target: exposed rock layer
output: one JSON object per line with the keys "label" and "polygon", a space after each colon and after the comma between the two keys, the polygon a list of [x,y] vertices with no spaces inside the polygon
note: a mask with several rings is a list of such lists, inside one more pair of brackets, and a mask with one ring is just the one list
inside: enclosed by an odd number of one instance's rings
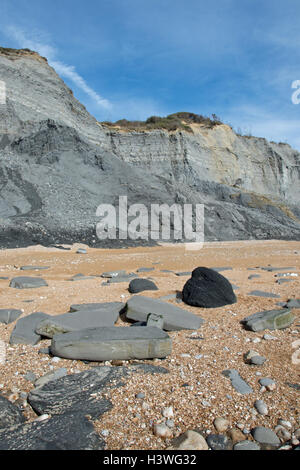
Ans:
{"label": "exposed rock layer", "polygon": [[[0,105],[0,213],[1,230],[0,247],[24,246],[36,243],[47,244],[80,241],[96,246],[108,246],[140,244],[142,240],[98,240],[96,233],[96,210],[99,204],[106,203],[118,205],[119,196],[128,196],[128,204],[143,203],[149,208],[150,204],[201,203],[205,204],[205,240],[259,239],[270,238],[300,239],[299,205],[300,187],[300,154],[288,145],[271,143],[262,138],[237,136],[229,126],[219,124],[210,129],[200,125],[192,125],[192,132],[156,130],[152,131],[126,132],[100,125],[74,97],[71,91],[44,59],[35,53],[0,49],[0,80],[6,84],[6,101]],[[149,238],[141,243],[153,243]]]}

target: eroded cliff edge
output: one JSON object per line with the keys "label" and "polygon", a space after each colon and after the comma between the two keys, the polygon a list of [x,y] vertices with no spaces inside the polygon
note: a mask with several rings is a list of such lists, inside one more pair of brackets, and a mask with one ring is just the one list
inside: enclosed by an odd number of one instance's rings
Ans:
{"label": "eroded cliff edge", "polygon": [[99,241],[96,235],[96,209],[100,203],[118,204],[119,195],[127,195],[129,204],[136,203],[150,204],[205,203],[205,240],[264,239],[300,239],[300,153],[285,144],[276,144],[260,138],[239,136],[228,126],[223,124],[210,127],[200,124],[191,124],[189,131],[181,129],[170,131],[164,129],[129,131],[99,124],[75,98],[72,92],[42,57],[32,51],[0,49],[0,80],[6,84],[6,101],[0,105],[0,247],[23,246],[34,243],[52,244],[57,243],[85,242],[93,246],[124,246],[142,241]]}

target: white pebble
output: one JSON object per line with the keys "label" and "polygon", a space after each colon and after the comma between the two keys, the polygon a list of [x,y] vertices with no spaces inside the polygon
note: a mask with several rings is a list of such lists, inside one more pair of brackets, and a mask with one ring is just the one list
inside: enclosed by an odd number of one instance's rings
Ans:
{"label": "white pebble", "polygon": [[174,416],[173,408],[171,407],[167,407],[162,410],[162,415],[166,418],[173,418]]}

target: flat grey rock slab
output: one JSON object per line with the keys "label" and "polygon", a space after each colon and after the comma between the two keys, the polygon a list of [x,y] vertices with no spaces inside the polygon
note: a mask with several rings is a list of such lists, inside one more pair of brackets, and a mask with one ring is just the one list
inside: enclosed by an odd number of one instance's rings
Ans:
{"label": "flat grey rock slab", "polygon": [[87,250],[85,249],[80,248],[78,249],[77,249],[76,253],[79,254],[87,254]]}
{"label": "flat grey rock slab", "polygon": [[0,323],[8,324],[13,322],[22,315],[22,311],[17,309],[0,309]]}
{"label": "flat grey rock slab", "polygon": [[250,292],[246,295],[252,296],[256,296],[268,298],[280,298],[280,295],[272,293],[261,291],[259,290],[255,290]]}
{"label": "flat grey rock slab", "polygon": [[79,373],[67,375],[58,379],[48,382],[42,386],[31,390],[28,396],[28,401],[37,414],[48,414],[53,415],[69,413],[78,414],[91,415],[92,419],[97,419],[105,412],[112,408],[110,401],[101,398],[101,393],[108,389],[118,387],[124,385],[124,379],[128,377],[133,373],[150,373],[148,374],[165,373],[169,372],[165,368],[144,364],[128,367],[109,367],[105,366],[92,368]]}
{"label": "flat grey rock slab", "polygon": [[96,328],[113,326],[119,317],[119,313],[124,304],[121,303],[114,303],[105,307],[102,307],[95,310],[89,309],[76,311],[54,316],[49,316],[38,324],[35,330],[37,334],[50,338],[51,338],[56,334],[67,333],[89,328]]}
{"label": "flat grey rock slab", "polygon": [[0,276],[0,280],[8,280],[9,278],[10,277],[4,276]]}
{"label": "flat grey rock slab", "polygon": [[274,446],[278,446],[281,444],[280,440],[274,431],[270,429],[260,426],[258,426],[251,430],[251,433],[255,441],[259,442],[261,444],[268,444]]}
{"label": "flat grey rock slab", "polygon": [[101,277],[106,278],[113,278],[119,276],[124,276],[126,275],[126,271],[124,270],[121,270],[117,271],[113,271],[105,272],[101,274]]}
{"label": "flat grey rock slab", "polygon": [[45,414],[55,415],[69,413],[83,415],[90,414],[94,420],[104,413],[112,408],[110,401],[103,399],[99,400],[99,396],[91,396],[91,394],[99,392],[105,388],[111,380],[117,376],[113,373],[113,368],[104,366],[95,368],[79,373],[64,376],[55,380],[48,381],[40,387],[37,387],[30,391],[28,398],[29,403],[38,415]]}
{"label": "flat grey rock slab", "polygon": [[18,320],[12,333],[10,337],[10,344],[29,344],[33,345],[37,344],[40,340],[41,336],[35,332],[36,326],[43,320],[50,316],[42,312],[37,312],[29,315]]}
{"label": "flat grey rock slab", "polygon": [[58,334],[53,337],[51,345],[51,353],[56,356],[72,359],[77,359],[94,361],[143,359],[163,358],[169,355],[172,349],[172,342],[167,333],[158,328],[146,326],[133,328],[123,327],[108,327],[89,329],[63,334]]}
{"label": "flat grey rock slab", "polygon": [[286,304],[287,307],[290,308],[300,308],[300,299],[290,299]]}
{"label": "flat grey rock slab", "polygon": [[279,273],[274,276],[278,278],[283,278],[287,277],[290,278],[288,277],[297,278],[298,276],[298,274],[296,273]]}
{"label": "flat grey rock slab", "polygon": [[258,312],[245,318],[241,322],[245,328],[252,331],[261,331],[267,329],[272,330],[279,329],[283,329],[289,327],[293,322],[295,318],[292,312],[292,310],[288,308],[283,309],[266,311]]}
{"label": "flat grey rock slab", "polygon": [[80,273],[73,276],[73,277],[68,280],[71,281],[75,281],[91,279],[95,279],[97,277],[95,276],[84,275]]}
{"label": "flat grey rock slab", "polygon": [[96,310],[105,308],[114,308],[119,309],[120,312],[122,308],[123,308],[125,304],[121,302],[103,302],[99,303],[92,303],[76,304],[72,304],[70,307],[70,312],[72,312],[84,310]]}
{"label": "flat grey rock slab", "polygon": [[163,315],[164,320],[164,324],[163,328],[168,331],[173,331],[185,329],[199,329],[204,322],[202,318],[178,307],[156,299],[152,299],[144,296],[133,296],[128,301],[125,307],[126,311],[126,317],[131,320],[140,321],[147,321],[148,313],[154,313],[159,315]]}
{"label": "flat grey rock slab", "polygon": [[174,273],[177,274],[175,275],[180,277],[183,276],[189,276],[193,273],[190,271],[188,272],[178,272]]}
{"label": "flat grey rock slab", "polygon": [[67,413],[63,415],[54,416],[45,421],[26,423],[0,433],[0,450],[103,450],[105,446],[105,442],[94,429],[94,425],[85,417],[81,414],[75,414]]}
{"label": "flat grey rock slab", "polygon": [[251,451],[252,450],[260,450],[260,445],[255,442],[249,440],[245,440],[237,443],[233,446],[233,450]]}
{"label": "flat grey rock slab", "polygon": [[250,280],[258,278],[262,277],[261,276],[257,274],[253,274],[249,276],[248,277],[249,281]]}
{"label": "flat grey rock slab", "polygon": [[276,283],[279,284],[283,284],[283,283],[295,281],[297,279],[292,279],[288,278],[290,279],[280,279],[276,280]]}
{"label": "flat grey rock slab", "polygon": [[213,267],[215,268],[210,268],[218,272],[220,272],[228,270],[232,270],[232,267]]}
{"label": "flat grey rock slab", "polygon": [[30,288],[36,288],[46,286],[48,286],[47,282],[44,279],[40,278],[36,278],[24,276],[21,276],[11,279],[9,286],[13,288],[21,289]]}
{"label": "flat grey rock slab", "polygon": [[140,272],[149,272],[154,270],[154,267],[140,267],[142,268],[138,268],[137,270],[138,274]]}
{"label": "flat grey rock slab", "polygon": [[268,271],[270,272],[279,271],[292,270],[296,268],[294,267],[261,267],[262,270]]}
{"label": "flat grey rock slab", "polygon": [[125,276],[120,276],[114,277],[107,279],[107,283],[109,284],[118,283],[127,282],[131,280],[132,278],[137,277],[137,274],[129,274]]}
{"label": "flat grey rock slab", "polygon": [[23,271],[30,270],[45,270],[49,269],[49,266],[22,266],[21,265],[20,270],[25,270]]}
{"label": "flat grey rock slab", "polygon": [[[6,398],[0,395],[0,437],[1,435],[1,431],[4,429],[10,428],[14,426],[24,422],[25,418],[17,406],[11,402]],[[0,439],[1,442],[1,436]]]}
{"label": "flat grey rock slab", "polygon": [[253,393],[253,390],[251,386],[246,382],[242,379],[237,370],[233,369],[227,369],[229,370],[224,370],[222,373],[224,376],[229,378],[233,387],[238,393],[243,394],[248,394]]}

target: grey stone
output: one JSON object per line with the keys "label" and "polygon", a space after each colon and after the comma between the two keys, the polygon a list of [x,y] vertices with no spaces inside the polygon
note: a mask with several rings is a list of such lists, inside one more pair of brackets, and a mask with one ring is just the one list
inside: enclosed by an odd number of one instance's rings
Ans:
{"label": "grey stone", "polygon": [[300,299],[292,299],[288,300],[288,301],[286,305],[289,308],[300,308]]}
{"label": "grey stone", "polygon": [[258,312],[243,319],[240,323],[244,324],[245,328],[254,331],[261,331],[267,329],[273,330],[278,329],[283,329],[289,327],[293,323],[294,319],[294,315],[289,308],[283,309]]}
{"label": "grey stone", "polygon": [[31,288],[37,288],[45,286],[49,286],[48,285],[44,279],[40,278],[35,278],[23,276],[18,277],[14,278],[10,281],[9,287],[20,289]]}
{"label": "grey stone", "polygon": [[209,434],[209,435],[206,439],[207,443],[212,450],[232,450],[233,444],[232,440],[225,435],[219,434]]}
{"label": "grey stone", "polygon": [[107,279],[107,283],[109,284],[118,283],[123,283],[130,281],[132,278],[138,276],[135,274],[129,274],[125,276],[120,276],[114,277]]}
{"label": "grey stone", "polygon": [[48,414],[52,415],[69,413],[81,415],[90,415],[92,419],[97,419],[104,413],[112,408],[110,401],[101,398],[101,394],[108,389],[124,385],[124,379],[134,373],[147,373],[151,374],[162,373],[168,373],[166,369],[145,364],[128,367],[106,367],[108,366],[96,367],[79,373],[67,375],[57,379],[48,382],[40,387],[31,390],[28,396],[28,401],[36,413],[40,415],[44,414]]}
{"label": "grey stone", "polygon": [[267,266],[269,267],[261,267],[262,270],[265,270],[271,272],[277,271],[292,270],[296,268],[294,267],[273,267]]}
{"label": "grey stone", "polygon": [[8,324],[14,322],[21,314],[22,316],[22,311],[17,309],[0,309],[0,323]]}
{"label": "grey stone", "polygon": [[280,441],[278,437],[275,432],[270,429],[260,426],[258,426],[251,430],[251,432],[253,437],[255,441],[259,442],[261,444],[269,444],[273,446],[278,446],[280,445]]}
{"label": "grey stone", "polygon": [[288,282],[291,282],[295,280],[296,279],[280,279],[276,280],[276,283],[281,284]]}
{"label": "grey stone", "polygon": [[18,320],[10,337],[10,344],[29,344],[33,345],[37,344],[40,340],[41,336],[35,332],[36,325],[42,321],[50,316],[46,314],[41,312],[37,312],[29,315]]}
{"label": "grey stone", "polygon": [[267,415],[268,414],[268,410],[267,406],[264,401],[260,400],[256,400],[254,404],[255,407],[259,414],[263,415]]}
{"label": "grey stone", "polygon": [[61,333],[65,333],[90,328],[95,328],[113,326],[119,317],[119,313],[124,304],[120,303],[114,302],[96,310],[88,309],[67,313],[60,315],[50,316],[42,321],[37,325],[35,330],[37,334],[51,338],[56,334]]}
{"label": "grey stone", "polygon": [[242,379],[237,370],[233,369],[227,369],[229,370],[224,370],[222,373],[224,376],[229,378],[233,387],[238,393],[243,394],[248,394],[253,393],[253,390],[249,384]]}
{"label": "grey stone", "polygon": [[154,326],[158,328],[163,329],[164,319],[163,320],[163,315],[154,314],[150,313],[147,318],[147,326]]}
{"label": "grey stone", "polygon": [[24,379],[28,381],[33,383],[33,381],[34,383],[36,379],[36,375],[32,372],[31,371],[27,372],[24,376]]}
{"label": "grey stone", "polygon": [[220,272],[228,270],[232,270],[232,267],[215,267],[211,269],[215,270],[216,272]]}
{"label": "grey stone", "polygon": [[146,279],[142,279],[138,278],[139,279],[134,279],[130,282],[129,287],[128,289],[130,293],[138,293],[147,290],[158,290],[157,286],[150,280]]}
{"label": "grey stone", "polygon": [[128,301],[125,308],[126,310],[126,317],[131,320],[140,321],[147,321],[148,313],[154,313],[159,315],[163,315],[164,321],[164,329],[168,331],[186,329],[199,329],[204,322],[202,318],[180,308],[162,301],[142,296],[133,296]]}
{"label": "grey stone", "polygon": [[234,293],[230,282],[224,276],[212,269],[204,267],[198,267],[192,271],[192,276],[185,284],[182,291],[182,300],[189,305],[204,308],[217,308],[226,305],[236,303],[237,299]]}
{"label": "grey stone", "polygon": [[124,270],[120,270],[118,271],[113,271],[105,272],[101,274],[101,277],[106,278],[113,278],[119,276],[121,276],[122,277],[126,275],[126,271]]}
{"label": "grey stone", "polygon": [[249,361],[250,364],[255,365],[261,366],[262,365],[265,363],[266,359],[265,357],[258,355],[257,356],[253,356]]}
{"label": "grey stone", "polygon": [[260,446],[255,442],[249,440],[245,440],[237,443],[233,446],[233,450],[243,450],[247,451],[256,450],[260,450]]}
{"label": "grey stone", "polygon": [[4,429],[10,428],[14,426],[24,422],[25,418],[22,413],[17,406],[4,397],[0,395],[0,443],[1,441],[1,431]]}
{"label": "grey stone", "polygon": [[51,351],[53,355],[66,358],[96,361],[101,361],[119,359],[127,360],[130,359],[144,359],[163,358],[171,353],[172,345],[171,340],[167,334],[158,328],[145,326],[133,328],[121,327],[108,327],[89,329],[62,334],[58,334],[53,337],[51,345]]}
{"label": "grey stone", "polygon": [[261,378],[260,380],[259,378],[259,383],[261,386],[265,386],[265,387],[275,384],[275,381],[273,379],[267,378]]}
{"label": "grey stone", "polygon": [[44,270],[49,269],[49,266],[22,266],[21,265],[20,270]]}
{"label": "grey stone", "polygon": [[257,278],[260,278],[261,276],[257,274],[252,274],[254,275],[251,275],[247,278],[250,280]]}
{"label": "grey stone", "polygon": [[154,270],[154,268],[152,267],[140,267],[142,268],[138,268],[137,270],[138,274],[140,272],[149,272]]}
{"label": "grey stone", "polygon": [[78,254],[87,254],[87,250],[85,249],[80,248],[75,252]]}
{"label": "grey stone", "polygon": [[190,271],[186,272],[178,272],[174,273],[177,274],[175,275],[180,277],[183,276],[189,276],[193,273]]}
{"label": "grey stone", "polygon": [[40,387],[53,380],[56,380],[67,375],[67,369],[65,368],[60,368],[53,371],[51,371],[42,376],[37,379],[36,379],[34,383],[35,387]]}
{"label": "grey stone", "polygon": [[82,280],[93,279],[96,277],[94,276],[87,276],[80,273],[73,276],[73,277],[68,280],[71,281],[77,281]]}
{"label": "grey stone", "polygon": [[105,442],[96,432],[92,423],[85,417],[81,414],[66,413],[66,414],[55,416],[45,421],[21,424],[11,429],[0,432],[0,450],[94,450],[102,450],[105,446]]}
{"label": "grey stone", "polygon": [[256,290],[250,292],[246,295],[252,296],[256,296],[270,298],[280,298],[280,295],[279,295],[272,293]]}
{"label": "grey stone", "polygon": [[118,309],[119,307],[119,311],[124,307],[124,303],[120,302],[103,302],[101,303],[92,303],[76,304],[72,304],[70,307],[70,312],[80,311],[85,310],[92,310],[105,309],[110,307],[112,308],[116,307]]}

